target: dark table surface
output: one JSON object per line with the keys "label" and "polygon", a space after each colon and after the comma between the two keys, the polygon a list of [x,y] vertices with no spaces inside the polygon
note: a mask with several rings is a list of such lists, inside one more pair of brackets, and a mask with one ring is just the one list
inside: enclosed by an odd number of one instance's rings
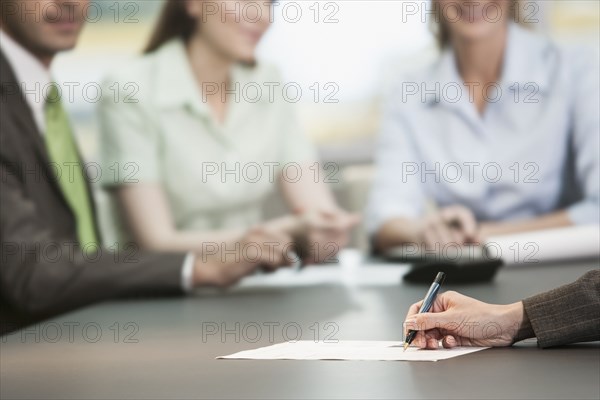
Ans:
{"label": "dark table surface", "polygon": [[[552,399],[600,398],[600,348],[597,342],[542,350],[531,340],[504,349],[491,349],[452,359],[435,362],[336,361],[275,361],[215,360],[218,356],[281,342],[287,339],[400,340],[403,318],[409,305],[423,296],[426,287],[399,283],[384,285],[325,284],[299,287],[275,287],[235,291],[222,294],[148,300],[129,300],[99,304],[58,317],[4,337],[0,346],[0,398],[136,398],[140,399],[223,398],[526,398]],[[574,280],[586,271],[598,267],[598,261],[507,268],[500,271],[493,282],[476,285],[446,285],[445,290],[456,290],[489,302],[508,303]]]}

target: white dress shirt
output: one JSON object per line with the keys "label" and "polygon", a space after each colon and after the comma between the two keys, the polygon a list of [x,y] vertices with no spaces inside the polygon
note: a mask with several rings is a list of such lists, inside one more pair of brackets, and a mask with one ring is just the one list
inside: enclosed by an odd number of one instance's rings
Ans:
{"label": "white dress shirt", "polygon": [[[50,71],[36,58],[18,43],[2,30],[0,28],[0,47],[7,60],[15,74],[27,102],[31,109],[40,134],[44,134],[45,130],[45,114],[44,110],[45,102],[45,97],[49,91],[49,86],[52,82]],[[189,253],[184,260],[181,277],[181,284],[184,291],[189,292],[193,287],[193,269],[195,258],[193,254]]]}
{"label": "white dress shirt", "polygon": [[[424,204],[432,199],[440,207],[456,204],[467,206],[480,221],[527,219],[564,208],[574,224],[599,223],[600,96],[598,57],[581,49],[565,49],[546,38],[511,23],[509,32],[499,92],[493,86],[488,92],[489,99],[483,116],[479,114],[457,69],[455,57],[451,49],[446,50],[434,65],[400,81],[391,94],[387,104],[377,151],[377,170],[367,209],[368,231],[373,234],[388,220],[397,217],[419,218],[425,211]],[[573,200],[565,200],[573,191],[566,186],[565,174],[570,171],[574,176],[581,194]]]}
{"label": "white dress shirt", "polygon": [[15,74],[21,90],[25,97],[27,102],[31,109],[37,126],[40,133],[43,134],[45,130],[45,117],[44,113],[45,97],[52,81],[49,70],[36,58],[13,39],[0,28],[0,44],[2,51]]}

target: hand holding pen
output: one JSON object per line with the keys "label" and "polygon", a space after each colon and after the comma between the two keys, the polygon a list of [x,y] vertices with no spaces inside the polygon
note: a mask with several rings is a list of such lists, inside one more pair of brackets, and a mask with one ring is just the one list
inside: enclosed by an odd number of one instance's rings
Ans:
{"label": "hand holding pen", "polygon": [[[440,345],[447,349],[459,346],[483,346],[498,347],[509,346],[517,341],[535,336],[521,301],[506,305],[488,304],[453,291],[447,291],[436,296],[428,312],[421,312],[424,308],[425,300],[412,305],[409,310],[405,322],[405,329],[409,331],[406,341],[422,349],[438,349]],[[413,339],[407,338],[409,334]]]}

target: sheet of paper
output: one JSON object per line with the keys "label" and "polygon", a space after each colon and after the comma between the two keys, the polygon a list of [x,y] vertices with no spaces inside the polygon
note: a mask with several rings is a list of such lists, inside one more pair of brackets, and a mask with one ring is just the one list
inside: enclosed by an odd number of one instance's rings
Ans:
{"label": "sheet of paper", "polygon": [[357,360],[410,361],[437,361],[457,357],[486,349],[486,347],[461,347],[452,349],[424,350],[410,347],[404,352],[402,347],[403,343],[399,341],[340,341],[335,343],[308,341],[296,341],[277,344],[252,350],[242,351],[231,355],[218,357],[218,359],[285,360]]}
{"label": "sheet of paper", "polygon": [[492,257],[496,257],[495,253],[499,251],[503,260],[506,264],[514,264],[543,262],[594,257],[598,257],[600,253],[600,226],[595,224],[553,229],[490,237],[487,245]]}

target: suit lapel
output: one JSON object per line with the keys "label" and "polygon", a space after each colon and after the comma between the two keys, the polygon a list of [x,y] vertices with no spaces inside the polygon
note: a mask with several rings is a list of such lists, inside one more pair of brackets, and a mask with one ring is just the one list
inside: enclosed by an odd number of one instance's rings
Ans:
{"label": "suit lapel", "polygon": [[[33,149],[38,163],[44,171],[46,177],[54,177],[54,172],[50,169],[51,162],[41,133],[36,124],[31,110],[21,91],[20,86],[12,69],[3,52],[0,51],[0,100],[11,115],[19,129],[16,140],[23,140],[27,142],[27,147]],[[101,241],[94,198],[92,192],[90,183],[84,173],[86,180],[86,188],[90,200],[96,233],[99,240]],[[55,179],[49,179],[52,186],[57,195],[61,198],[64,205],[70,210],[70,207],[58,183]],[[82,155],[78,154],[80,161]]]}
{"label": "suit lapel", "polygon": [[16,78],[9,63],[2,52],[0,52],[0,79],[2,95],[2,102],[6,103],[8,110],[21,129],[20,134],[31,144],[43,166],[47,167],[50,161],[47,154],[45,144],[34,120],[33,114],[22,93],[19,83]]}

